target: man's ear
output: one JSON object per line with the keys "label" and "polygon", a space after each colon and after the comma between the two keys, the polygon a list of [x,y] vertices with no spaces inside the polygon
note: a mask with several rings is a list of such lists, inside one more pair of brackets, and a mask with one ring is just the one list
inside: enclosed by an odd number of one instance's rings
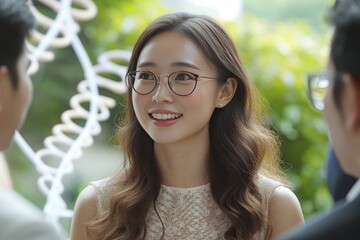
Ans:
{"label": "man's ear", "polygon": [[11,85],[10,79],[9,72],[7,67],[3,65],[0,65],[0,112],[1,112],[3,107],[5,104],[4,102],[6,98],[5,94],[6,94],[8,90],[9,84]]}
{"label": "man's ear", "polygon": [[360,80],[358,77],[348,74],[347,73],[344,77],[344,81],[346,90],[346,94],[345,99],[348,99],[343,107],[347,108],[348,111],[345,112],[346,116],[346,124],[350,131],[356,132],[360,131]]}
{"label": "man's ear", "polygon": [[5,82],[3,81],[8,81],[9,79],[8,80],[9,76],[9,72],[7,66],[3,65],[0,65],[0,84],[4,84]]}
{"label": "man's ear", "polygon": [[236,91],[237,87],[237,80],[234,78],[228,78],[225,84],[222,86],[221,87],[219,94],[217,105],[218,108],[221,108],[225,106],[230,102],[234,95]]}

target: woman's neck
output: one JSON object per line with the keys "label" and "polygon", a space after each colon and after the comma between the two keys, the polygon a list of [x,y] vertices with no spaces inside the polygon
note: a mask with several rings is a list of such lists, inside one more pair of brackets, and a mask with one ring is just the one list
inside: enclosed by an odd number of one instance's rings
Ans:
{"label": "woman's neck", "polygon": [[209,182],[208,172],[209,148],[210,145],[209,138],[203,138],[203,140],[195,139],[172,144],[154,144],[155,150],[155,155],[161,172],[162,182],[165,185],[176,187],[193,187],[202,185]]}

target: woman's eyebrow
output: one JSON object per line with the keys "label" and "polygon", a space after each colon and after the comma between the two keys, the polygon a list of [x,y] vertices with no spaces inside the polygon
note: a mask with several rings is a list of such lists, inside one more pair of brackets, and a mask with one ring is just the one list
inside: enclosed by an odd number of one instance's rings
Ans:
{"label": "woman's eyebrow", "polygon": [[139,63],[138,67],[154,67],[157,65],[153,62],[144,62],[140,64]]}
{"label": "woman's eyebrow", "polygon": [[[200,70],[200,68],[193,64],[188,62],[184,62],[178,61],[180,62],[175,62],[171,63],[170,67],[180,67],[178,66],[183,67],[191,68],[193,69]],[[143,62],[139,64],[138,67],[155,67],[158,65],[153,62]]]}
{"label": "woman's eyebrow", "polygon": [[191,68],[198,70],[200,70],[200,68],[193,64],[188,62],[175,62],[170,65],[172,66],[181,66]]}

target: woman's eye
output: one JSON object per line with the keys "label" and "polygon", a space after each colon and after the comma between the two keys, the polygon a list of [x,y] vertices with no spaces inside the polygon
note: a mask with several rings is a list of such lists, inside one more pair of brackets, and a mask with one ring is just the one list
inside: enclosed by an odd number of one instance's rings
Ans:
{"label": "woman's eye", "polygon": [[178,73],[176,76],[176,80],[184,81],[187,80],[195,80],[195,76],[191,74],[187,73]]}
{"label": "woman's eye", "polygon": [[140,79],[149,80],[155,80],[154,75],[150,73],[146,72],[142,72],[144,73],[141,73],[139,77]]}

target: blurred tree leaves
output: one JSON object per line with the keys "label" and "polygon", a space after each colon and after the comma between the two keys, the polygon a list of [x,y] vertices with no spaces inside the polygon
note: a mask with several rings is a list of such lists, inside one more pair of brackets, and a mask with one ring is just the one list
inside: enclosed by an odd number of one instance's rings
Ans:
{"label": "blurred tree leaves", "polygon": [[251,78],[255,82],[261,93],[268,102],[269,109],[268,114],[268,119],[274,130],[281,136],[283,166],[295,186],[295,191],[299,198],[306,216],[330,206],[331,200],[325,184],[323,171],[327,142],[327,131],[321,113],[314,110],[308,98],[306,83],[306,72],[320,72],[325,68],[328,54],[329,38],[326,34],[319,34],[309,25],[303,21],[294,20],[285,22],[270,23],[251,16],[245,16],[241,23],[231,23],[226,26],[234,38],[241,57]]}
{"label": "blurred tree leaves", "polygon": [[316,31],[321,31],[326,30],[328,26],[325,24],[324,20],[326,13],[327,9],[333,4],[334,0],[318,0],[314,1],[294,0],[267,0],[266,2],[262,0],[243,0],[243,8],[246,13],[250,13],[257,16],[270,21],[275,22],[282,22],[291,21],[295,19],[305,21],[311,25]]}
{"label": "blurred tree leaves", "polygon": [[136,0],[126,1],[100,0],[102,1],[95,1],[98,8],[98,15],[94,19],[83,24],[83,33],[87,39],[87,43],[92,50],[91,52],[95,57],[104,52],[114,49],[122,49],[131,50],[138,37],[146,26],[157,17],[169,11],[169,10],[157,1]]}

